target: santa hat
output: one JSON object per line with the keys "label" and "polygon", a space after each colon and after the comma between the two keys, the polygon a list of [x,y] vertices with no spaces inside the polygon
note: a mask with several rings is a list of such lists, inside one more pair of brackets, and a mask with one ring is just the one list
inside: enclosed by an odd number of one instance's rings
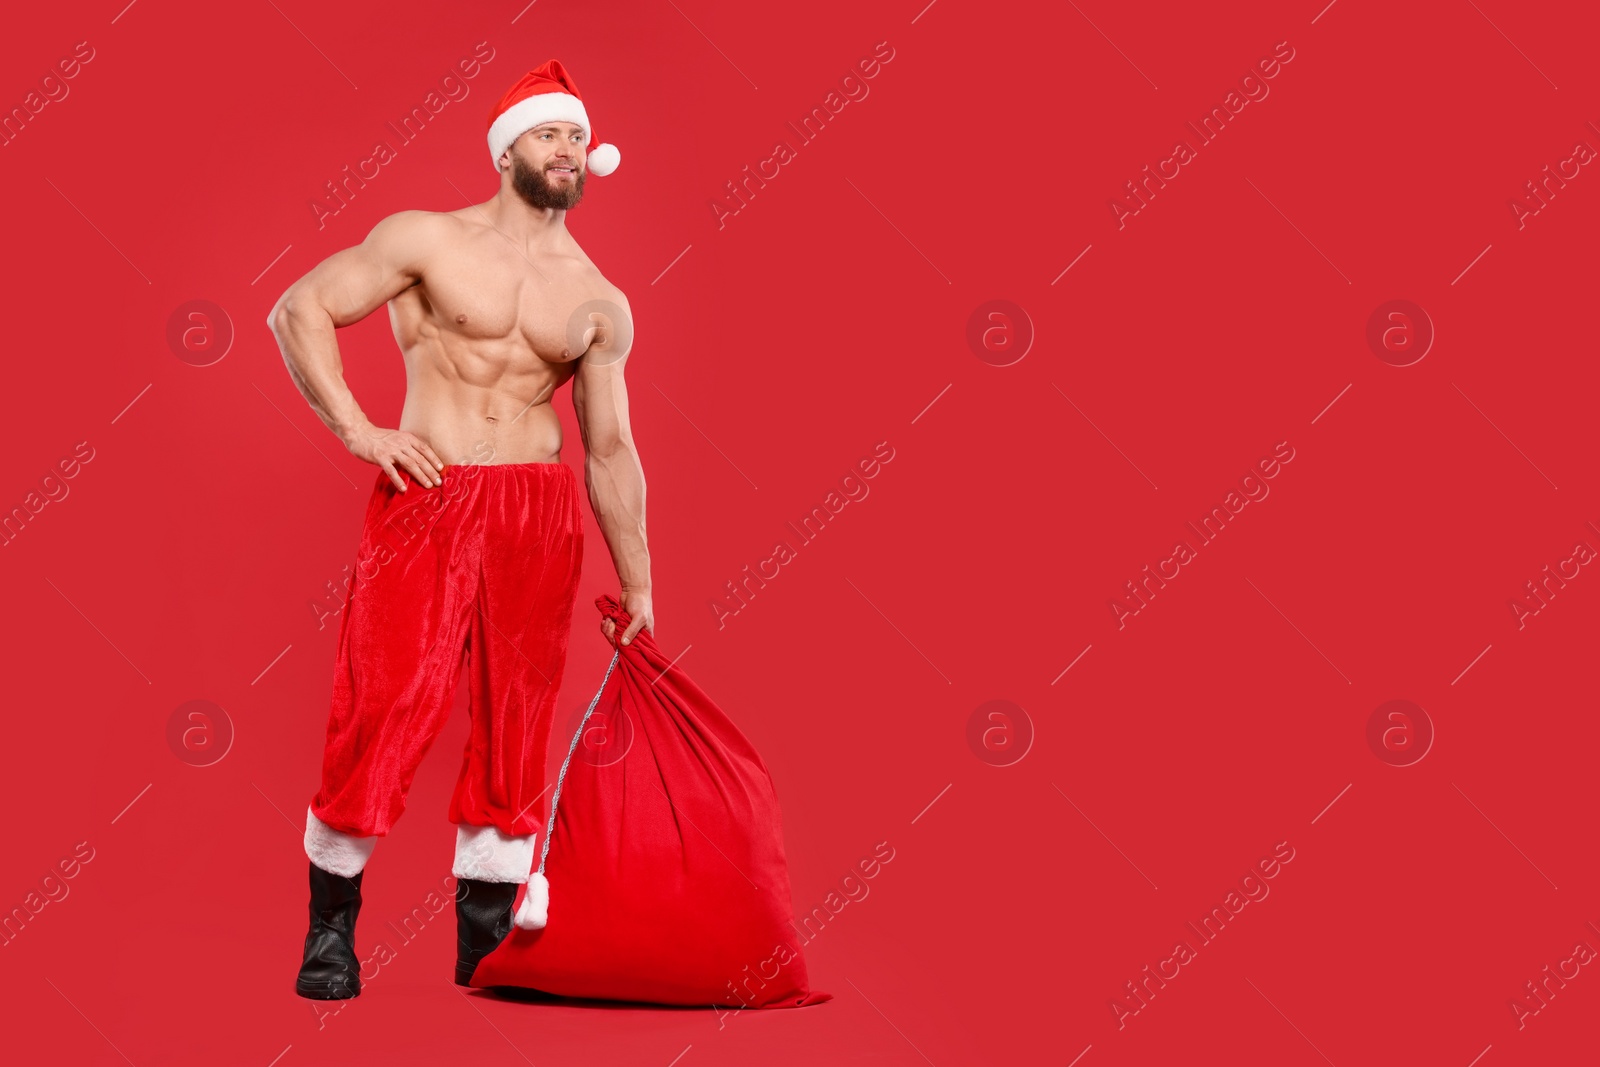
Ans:
{"label": "santa hat", "polygon": [[597,176],[610,175],[620,163],[620,152],[614,145],[595,143],[592,128],[579,89],[559,61],[552,59],[526,73],[498,102],[489,115],[488,140],[491,157],[498,169],[498,159],[517,138],[534,127],[552,121],[570,122],[582,127],[587,151],[586,170]]}

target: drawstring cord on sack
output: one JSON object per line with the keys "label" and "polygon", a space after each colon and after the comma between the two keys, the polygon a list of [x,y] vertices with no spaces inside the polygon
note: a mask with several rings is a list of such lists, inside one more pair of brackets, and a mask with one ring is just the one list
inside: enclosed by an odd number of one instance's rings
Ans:
{"label": "drawstring cord on sack", "polygon": [[560,769],[552,801],[551,809],[540,857],[537,873],[543,875],[551,837],[555,824],[557,806],[559,802],[563,782],[573,754],[583,734],[587,721],[597,705],[612,672],[620,657],[620,647],[614,653],[600,687],[585,713],[569,746],[569,750]]}

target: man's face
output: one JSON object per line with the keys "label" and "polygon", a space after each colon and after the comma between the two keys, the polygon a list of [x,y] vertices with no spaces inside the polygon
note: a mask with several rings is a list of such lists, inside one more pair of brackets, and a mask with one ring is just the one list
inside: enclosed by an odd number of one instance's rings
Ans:
{"label": "man's face", "polygon": [[586,179],[586,151],[582,144],[582,129],[573,123],[552,122],[536,127],[520,136],[510,151],[513,189],[532,207],[565,210],[575,207],[581,200]]}

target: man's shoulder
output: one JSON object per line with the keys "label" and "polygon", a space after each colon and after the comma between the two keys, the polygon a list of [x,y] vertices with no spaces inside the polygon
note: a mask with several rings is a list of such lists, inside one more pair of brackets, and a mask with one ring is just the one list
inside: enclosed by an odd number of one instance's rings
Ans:
{"label": "man's shoulder", "polygon": [[572,239],[569,246],[573,266],[584,287],[591,292],[594,298],[603,299],[627,308],[627,300],[621,289],[608,280],[598,266],[576,240]]}
{"label": "man's shoulder", "polygon": [[373,226],[363,243],[372,253],[391,263],[403,265],[408,272],[420,277],[428,267],[461,241],[464,230],[463,225],[448,213],[419,210],[402,210],[384,217]]}
{"label": "man's shoulder", "polygon": [[405,209],[386,216],[373,226],[372,234],[409,238],[444,238],[460,232],[463,223],[454,213],[429,211],[420,209]]}
{"label": "man's shoulder", "polygon": [[614,303],[624,308],[629,308],[627,299],[622,290],[606,278],[600,270],[591,263],[589,265],[593,286],[598,298]]}
{"label": "man's shoulder", "polygon": [[612,301],[624,308],[630,307],[626,296],[621,289],[602,277],[601,280],[605,294],[604,298]]}

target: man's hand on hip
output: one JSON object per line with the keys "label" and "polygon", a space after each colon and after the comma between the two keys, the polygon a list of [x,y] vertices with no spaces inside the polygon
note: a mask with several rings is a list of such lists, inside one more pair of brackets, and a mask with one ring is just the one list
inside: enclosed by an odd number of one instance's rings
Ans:
{"label": "man's hand on hip", "polygon": [[398,490],[404,492],[407,486],[396,470],[397,466],[405,468],[420,485],[430,488],[440,483],[446,466],[426,442],[409,431],[384,429],[368,424],[352,431],[347,435],[345,443],[350,452],[358,458],[380,466],[389,476]]}

